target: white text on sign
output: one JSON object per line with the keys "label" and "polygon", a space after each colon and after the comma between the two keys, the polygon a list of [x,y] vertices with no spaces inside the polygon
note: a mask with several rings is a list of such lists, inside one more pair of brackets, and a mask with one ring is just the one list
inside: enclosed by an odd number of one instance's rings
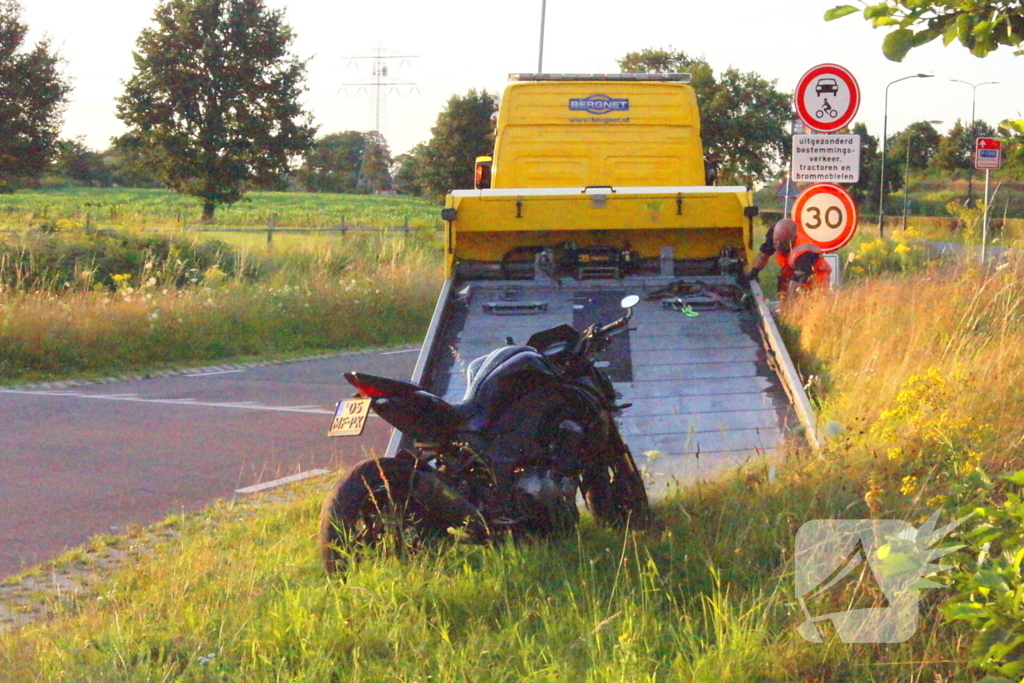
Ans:
{"label": "white text on sign", "polygon": [[861,143],[859,135],[833,134],[829,135],[794,135],[792,146],[792,179],[796,182],[816,182],[855,183],[859,181]]}

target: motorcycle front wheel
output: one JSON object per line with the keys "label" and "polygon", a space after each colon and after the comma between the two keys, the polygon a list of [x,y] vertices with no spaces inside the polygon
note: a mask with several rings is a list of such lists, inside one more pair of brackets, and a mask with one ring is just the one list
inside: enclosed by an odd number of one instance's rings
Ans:
{"label": "motorcycle front wheel", "polygon": [[321,557],[327,571],[333,573],[343,571],[354,552],[363,547],[381,546],[400,554],[407,545],[418,543],[425,530],[426,512],[411,494],[417,475],[415,462],[407,459],[385,458],[366,461],[356,466],[347,476],[340,479],[324,502],[321,512],[318,539]]}
{"label": "motorcycle front wheel", "polygon": [[648,498],[641,474],[637,469],[630,453],[627,448],[611,467],[605,465],[585,469],[583,476],[582,487],[587,505],[597,520],[602,524],[615,527],[629,527],[635,529],[646,529],[651,520]]}

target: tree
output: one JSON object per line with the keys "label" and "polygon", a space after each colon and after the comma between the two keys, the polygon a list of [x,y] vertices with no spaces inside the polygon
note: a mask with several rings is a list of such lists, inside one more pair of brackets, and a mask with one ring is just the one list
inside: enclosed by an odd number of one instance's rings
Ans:
{"label": "tree", "polygon": [[54,174],[84,185],[104,187],[111,185],[111,175],[109,167],[105,164],[102,155],[86,146],[82,138],[77,138],[73,140],[60,140],[57,144],[57,155],[51,169]]}
{"label": "tree", "polygon": [[476,156],[487,156],[493,153],[495,138],[492,117],[497,110],[498,98],[484,90],[479,92],[472,88],[463,98],[457,95],[451,97],[445,110],[440,113],[432,131],[432,136],[424,151],[424,163],[420,171],[420,181],[428,194],[437,197],[443,197],[450,189],[466,189],[474,187],[474,164]]}
{"label": "tree", "polygon": [[39,177],[55,155],[63,111],[71,87],[58,70],[59,58],[51,50],[48,40],[39,41],[32,49],[23,49],[28,27],[20,21],[21,8],[16,0],[0,0],[0,192],[10,192],[23,179]]}
{"label": "tree", "polygon": [[826,12],[823,19],[830,21],[859,12],[874,28],[893,27],[884,38],[882,48],[886,57],[893,61],[902,61],[910,50],[941,37],[947,46],[955,40],[977,57],[983,57],[1003,46],[1014,47],[1016,55],[1024,54],[1021,44],[1024,39],[1024,5],[1014,0],[885,0],[872,4],[861,0],[862,9],[852,5],[840,5]]}
{"label": "tree", "polygon": [[1007,119],[1000,122],[998,127],[1001,134],[1005,139],[1004,146],[1004,157],[1005,161],[1004,168],[1008,169],[1015,179],[1020,180],[1024,175],[1024,119]]}
{"label": "tree", "polygon": [[401,154],[394,158],[392,172],[394,188],[398,193],[424,197],[427,191],[422,181],[423,170],[426,166],[426,143],[419,143],[408,152]]}
{"label": "tree", "polygon": [[914,169],[919,170],[925,169],[936,154],[942,137],[929,121],[914,122],[904,130],[891,137],[888,143],[888,160],[894,163],[898,163],[902,160],[905,167],[907,161],[909,144],[909,166]]}
{"label": "tree", "polygon": [[111,146],[102,153],[103,162],[109,170],[111,184],[124,187],[143,188],[154,188],[165,187],[159,176],[157,160],[141,138],[130,132],[111,139]]}
{"label": "tree", "polygon": [[976,137],[994,137],[994,129],[988,124],[981,120],[975,121],[973,128],[963,125],[959,119],[946,135],[940,140],[937,151],[930,164],[932,168],[947,171],[968,170],[972,168],[974,161],[973,157]]}
{"label": "tree", "polygon": [[307,190],[313,192],[372,193],[390,190],[392,181],[390,173],[392,162],[387,142],[381,134],[375,131],[365,133],[356,131],[345,131],[324,136],[315,142],[298,174],[298,179]]}
{"label": "tree", "polygon": [[[879,178],[881,171],[881,155],[878,139],[869,133],[864,123],[855,123],[852,133],[861,137],[861,166],[860,179],[857,183],[850,185],[848,189],[863,211],[875,211],[879,204]],[[887,148],[884,189],[886,196],[901,189],[903,185],[903,166],[897,163],[898,158],[892,154],[891,148]]]}
{"label": "tree", "polygon": [[316,140],[312,148],[306,156],[305,161],[299,172],[299,179],[308,192],[320,192],[355,193],[359,177],[359,173],[366,144],[366,134],[356,131],[345,131],[326,135]]}
{"label": "tree", "polygon": [[618,63],[622,72],[643,73],[689,72],[701,112],[701,136],[707,160],[718,167],[718,184],[738,184],[751,185],[756,181],[766,182],[789,157],[790,141],[786,128],[791,116],[790,96],[776,89],[777,80],[768,81],[754,72],[744,72],[731,68],[716,77],[712,68],[703,58],[694,58],[671,48],[665,49],[647,49],[626,54]]}
{"label": "tree", "polygon": [[249,186],[277,182],[288,171],[292,157],[305,153],[311,146],[316,132],[297,100],[303,89],[305,63],[287,53],[294,35],[283,19],[283,10],[269,10],[262,0],[165,0],[154,12],[155,25],[142,31],[134,54],[135,71],[117,102],[117,114],[151,152],[162,180],[176,191],[202,199],[204,220],[213,216],[216,205],[238,202]]}
{"label": "tree", "polygon": [[391,190],[392,182],[390,171],[392,163],[389,147],[383,135],[376,131],[371,131],[365,134],[366,143],[359,169],[359,175],[358,188],[364,192],[375,193]]}

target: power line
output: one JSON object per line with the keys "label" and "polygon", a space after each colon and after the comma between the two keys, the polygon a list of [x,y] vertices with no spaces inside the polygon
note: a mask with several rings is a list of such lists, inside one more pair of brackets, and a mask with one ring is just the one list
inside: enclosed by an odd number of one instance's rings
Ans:
{"label": "power line", "polygon": [[396,67],[411,66],[409,60],[418,57],[417,55],[402,54],[379,46],[365,54],[341,58],[349,60],[349,66],[362,67],[363,62],[370,61],[370,76],[362,80],[340,84],[349,95],[349,88],[355,88],[355,95],[364,94],[369,95],[371,102],[369,124],[375,131],[386,137],[387,119],[387,97],[392,94],[402,95],[403,89],[408,88],[408,93],[418,92],[417,84],[392,77],[389,72],[389,65],[397,61]]}

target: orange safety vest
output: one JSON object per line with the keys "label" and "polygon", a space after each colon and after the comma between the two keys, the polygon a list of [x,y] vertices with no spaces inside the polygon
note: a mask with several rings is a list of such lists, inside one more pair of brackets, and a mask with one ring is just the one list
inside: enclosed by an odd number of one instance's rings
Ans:
{"label": "orange safety vest", "polygon": [[819,257],[814,261],[812,276],[803,286],[807,287],[828,286],[832,270],[826,259],[822,257],[822,250],[814,244],[804,244],[794,247],[787,256],[776,250],[776,258],[780,267],[779,284],[779,291],[783,293],[795,274],[795,264],[798,257],[808,252],[818,253]]}

